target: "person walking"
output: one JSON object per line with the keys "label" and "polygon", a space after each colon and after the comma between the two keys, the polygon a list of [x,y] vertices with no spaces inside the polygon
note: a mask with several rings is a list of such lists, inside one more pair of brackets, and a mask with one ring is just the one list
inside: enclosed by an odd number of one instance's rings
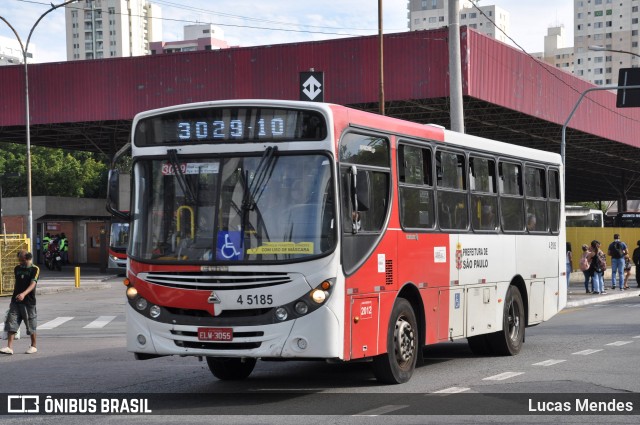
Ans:
{"label": "person walking", "polygon": [[[627,245],[620,240],[619,234],[614,234],[614,241],[609,246],[608,253],[611,257],[612,276],[611,278],[612,284],[611,289],[615,290],[617,286],[622,292],[624,279],[623,280],[625,259],[624,258],[627,252]],[[616,273],[619,276],[618,285],[616,283]]]}
{"label": "person walking", "polygon": [[590,262],[590,266],[589,270],[593,283],[593,294],[605,294],[603,276],[604,271],[603,262],[604,262],[606,268],[606,261],[603,260],[604,254],[600,249],[600,242],[594,239],[591,243],[591,249],[588,255],[588,258]]}
{"label": "person walking", "polygon": [[[582,255],[579,261],[579,269],[583,272],[584,278],[585,293],[589,294],[593,292],[593,280],[591,274],[589,270],[590,266],[590,261],[589,257],[590,251],[589,246],[583,243],[582,248]],[[588,288],[591,280],[591,289]]]}
{"label": "person walking", "polygon": [[8,334],[7,347],[0,348],[0,353],[9,355],[13,355],[13,341],[22,321],[25,323],[27,334],[30,335],[31,342],[31,346],[26,350],[25,354],[33,354],[37,352],[36,343],[37,312],[36,309],[36,294],[35,289],[39,275],[39,268],[32,264],[32,254],[22,249],[18,254],[20,264],[14,268],[15,283],[7,317],[5,323],[5,330]]}
{"label": "person walking", "polygon": [[635,264],[636,268],[636,277],[637,287],[640,288],[640,239],[636,242],[638,247],[634,249],[634,251],[632,255],[632,262]]}

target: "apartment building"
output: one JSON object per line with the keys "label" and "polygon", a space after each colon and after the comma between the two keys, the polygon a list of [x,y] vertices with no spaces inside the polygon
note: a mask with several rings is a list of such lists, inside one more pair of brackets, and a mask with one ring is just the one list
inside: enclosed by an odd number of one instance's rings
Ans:
{"label": "apartment building", "polygon": [[[639,67],[640,63],[639,33],[640,5],[640,0],[574,0],[574,21],[575,75],[598,85],[604,85],[617,84],[619,68]],[[596,51],[597,48],[625,51],[630,53],[622,53],[606,51]]]}
{"label": "apartment building", "polygon": [[565,28],[562,26],[548,27],[547,34],[544,39],[544,52],[532,53],[531,55],[549,64],[566,72],[573,74],[575,65],[574,56],[574,47],[568,45],[568,38],[566,35]]}
{"label": "apartment building", "polygon": [[[507,11],[494,5],[486,6],[480,6],[478,1],[473,2],[468,0],[462,0],[460,3],[460,25],[465,25],[500,41],[507,42],[508,40],[505,34],[509,34],[510,24],[510,16]],[[448,26],[448,0],[409,0],[408,4],[409,10],[408,14],[409,22],[409,28],[411,31],[432,29]]]}
{"label": "apartment building", "polygon": [[184,26],[184,40],[167,42],[163,41],[157,41],[150,43],[151,54],[157,54],[208,50],[213,50],[229,48],[228,44],[224,39],[224,33],[222,29],[211,24],[196,24]]}
{"label": "apartment building", "polygon": [[65,6],[67,60],[73,60],[96,59],[114,57],[138,56],[150,54],[150,42],[162,40],[162,30],[161,11],[159,7],[144,0],[81,0]]}

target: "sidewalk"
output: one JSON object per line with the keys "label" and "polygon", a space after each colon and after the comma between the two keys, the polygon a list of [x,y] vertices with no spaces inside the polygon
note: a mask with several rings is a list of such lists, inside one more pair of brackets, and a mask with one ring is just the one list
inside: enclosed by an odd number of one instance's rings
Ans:
{"label": "sidewalk", "polygon": [[80,287],[75,289],[75,265],[71,265],[63,266],[62,271],[56,271],[48,270],[43,263],[40,267],[40,275],[36,289],[36,295],[72,291],[85,290],[106,289],[111,287],[111,283],[104,283],[108,280],[118,276],[112,273],[100,273],[100,267],[93,265],[80,265]]}
{"label": "sidewalk", "polygon": [[609,267],[604,275],[604,286],[606,293],[605,295],[599,294],[586,294],[584,283],[584,275],[582,271],[579,271],[571,273],[568,298],[567,301],[567,308],[610,301],[619,299],[632,297],[640,295],[640,289],[636,280],[634,267],[629,278],[627,283],[630,289],[626,290],[620,291],[618,287],[614,290],[611,289],[611,270]]}

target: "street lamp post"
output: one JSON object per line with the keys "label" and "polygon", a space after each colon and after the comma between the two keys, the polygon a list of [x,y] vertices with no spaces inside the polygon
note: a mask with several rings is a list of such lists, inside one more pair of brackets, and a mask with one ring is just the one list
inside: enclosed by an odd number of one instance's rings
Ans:
{"label": "street lamp post", "polygon": [[620,53],[627,54],[638,57],[640,57],[640,54],[637,54],[632,52],[620,50],[610,49],[603,46],[595,45],[590,45],[589,47],[588,45],[588,50],[595,51],[604,51]]}
{"label": "street lamp post", "polygon": [[22,51],[24,63],[25,93],[25,123],[26,129],[27,167],[27,200],[28,218],[27,235],[30,241],[33,241],[33,216],[32,193],[31,168],[31,152],[30,129],[29,97],[28,78],[28,48],[31,37],[37,25],[46,15],[55,10],[66,5],[78,1],[76,0],[69,0],[57,5],[51,4],[51,8],[41,15],[32,27],[29,33],[26,44],[23,44],[19,35],[15,29],[4,17],[0,16],[0,20],[4,21],[9,27],[15,35],[20,45]]}

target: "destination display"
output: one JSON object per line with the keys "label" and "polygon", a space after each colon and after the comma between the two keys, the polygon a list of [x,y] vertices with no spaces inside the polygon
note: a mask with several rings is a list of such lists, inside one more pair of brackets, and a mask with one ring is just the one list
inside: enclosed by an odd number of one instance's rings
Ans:
{"label": "destination display", "polygon": [[289,109],[261,108],[200,108],[169,113],[140,120],[136,128],[134,143],[138,146],[148,146],[172,144],[186,144],[229,142],[314,140],[323,140],[327,134],[326,122],[322,114],[316,111]]}

